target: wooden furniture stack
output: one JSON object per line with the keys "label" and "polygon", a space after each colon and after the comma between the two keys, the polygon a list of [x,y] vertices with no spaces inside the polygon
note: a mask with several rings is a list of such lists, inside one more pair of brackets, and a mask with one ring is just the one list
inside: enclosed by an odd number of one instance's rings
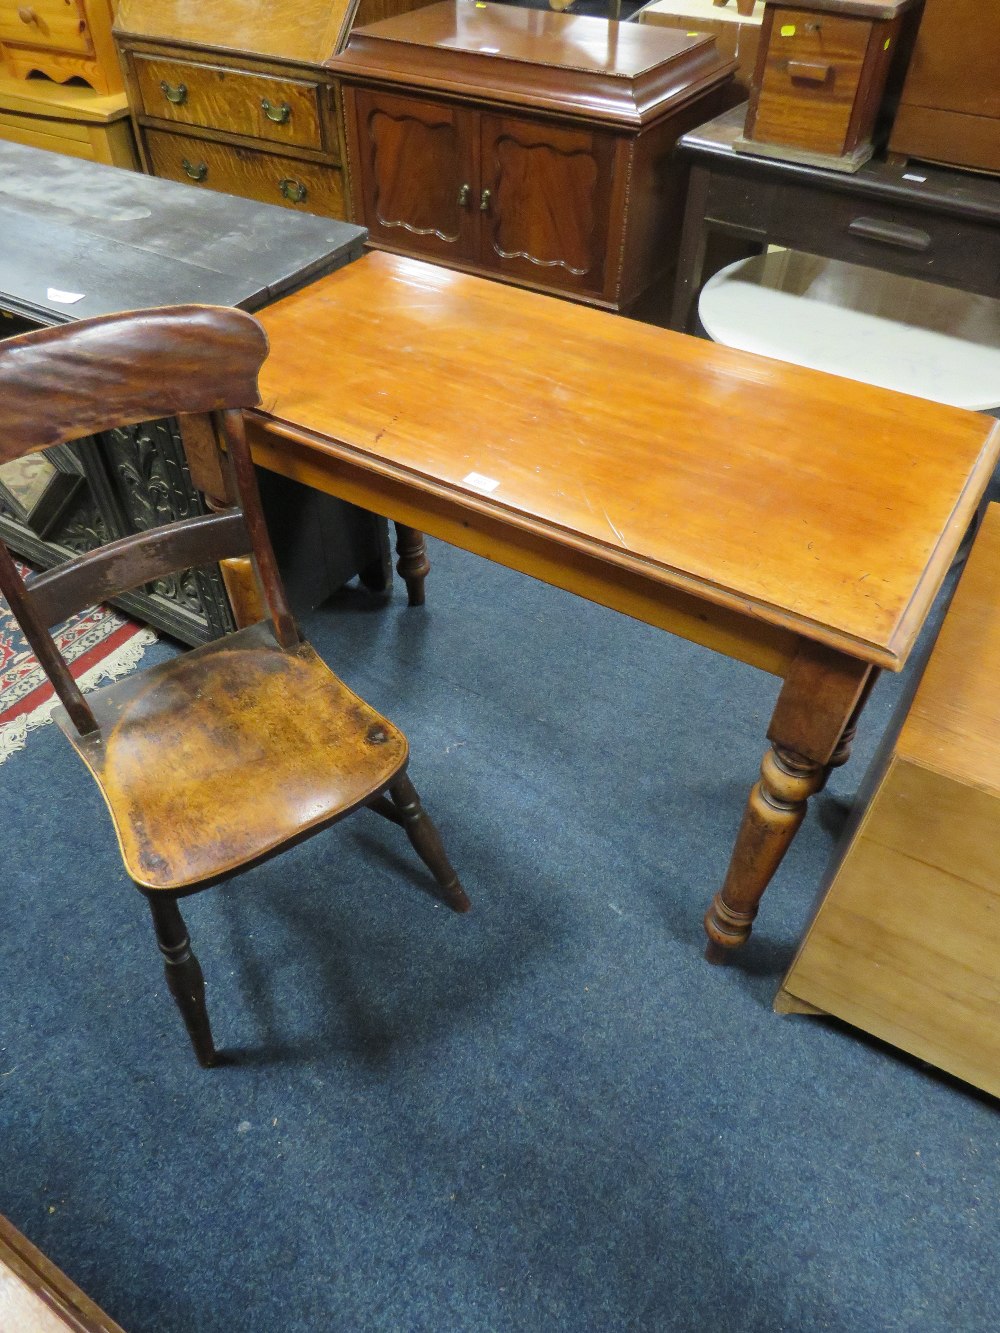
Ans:
{"label": "wooden furniture stack", "polygon": [[821,905],[775,1001],[778,1011],[831,1014],[1000,1097],[1000,867],[1000,696],[996,688],[1000,655],[1000,609],[996,573],[1000,563],[1000,505],[990,506],[923,676],[896,740],[875,763],[853,825],[836,859]]}
{"label": "wooden furniture stack", "polygon": [[342,81],[355,220],[368,226],[371,244],[630,314],[667,283],[676,252],[687,174],[671,157],[677,137],[725,106],[735,62],[721,58],[711,37],[500,5],[442,3],[353,32],[344,53],[328,63]]}
{"label": "wooden furniture stack", "polygon": [[337,218],[348,217],[343,168],[343,131],[335,79],[323,66],[324,60],[342,48],[353,26],[414,8],[426,0],[299,0],[293,5],[273,0],[201,0],[120,0],[115,27],[142,162],[152,174],[266,202]]}
{"label": "wooden furniture stack", "polygon": [[877,129],[891,72],[905,59],[908,33],[904,26],[908,10],[914,15],[918,0],[793,0],[788,4],[766,0],[758,60],[743,138],[736,143],[737,149],[848,172],[855,171],[873,155]]}
{"label": "wooden furniture stack", "polygon": [[748,96],[756,66],[764,7],[761,3],[729,7],[717,0],[652,0],[633,15],[633,22],[669,28],[688,33],[699,32],[712,35],[722,56],[738,62],[734,85],[744,97]]}
{"label": "wooden furniture stack", "polygon": [[894,152],[970,168],[1000,173],[1000,0],[927,0],[888,147]]}
{"label": "wooden furniture stack", "polygon": [[135,168],[137,161],[121,74],[111,32],[113,9],[109,0],[0,0],[0,138],[110,165]]}

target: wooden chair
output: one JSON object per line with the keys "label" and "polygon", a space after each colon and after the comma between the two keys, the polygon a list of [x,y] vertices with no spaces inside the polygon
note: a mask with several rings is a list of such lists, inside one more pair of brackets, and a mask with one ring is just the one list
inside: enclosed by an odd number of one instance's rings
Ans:
{"label": "wooden chair", "polygon": [[[283,850],[364,805],[401,826],[436,880],[439,896],[456,911],[467,911],[469,903],[407,773],[405,737],[337,678],[302,638],[289,610],[265,526],[240,409],[258,404],[257,375],[267,353],[266,334],[251,316],[232,309],[188,306],[108,316],[15,337],[0,343],[0,462],[114,427],[167,416],[178,416],[194,483],[205,493],[209,513],[112,542],[25,583],[0,542],[0,587],[62,703],[55,717],[96,780],[112,817],[126,869],[149,903],[168,982],[202,1066],[217,1061],[198,967],[177,902]],[[47,630],[74,612],[173,571],[220,560],[240,628],[232,634],[83,697]]]}

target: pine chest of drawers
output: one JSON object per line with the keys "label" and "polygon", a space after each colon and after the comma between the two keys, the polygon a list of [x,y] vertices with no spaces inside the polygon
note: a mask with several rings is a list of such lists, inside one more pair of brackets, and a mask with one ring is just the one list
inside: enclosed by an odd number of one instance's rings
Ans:
{"label": "pine chest of drawers", "polygon": [[349,211],[343,167],[343,131],[336,80],[321,62],[341,48],[354,24],[412,9],[426,0],[299,0],[294,6],[274,0],[203,0],[119,0],[115,30],[139,147],[145,169],[156,175],[277,205],[344,219]]}
{"label": "pine chest of drawers", "polygon": [[112,0],[0,0],[0,74],[22,79],[39,72],[59,84],[73,78],[84,80],[97,93],[106,94],[121,91],[122,84],[112,38]]}

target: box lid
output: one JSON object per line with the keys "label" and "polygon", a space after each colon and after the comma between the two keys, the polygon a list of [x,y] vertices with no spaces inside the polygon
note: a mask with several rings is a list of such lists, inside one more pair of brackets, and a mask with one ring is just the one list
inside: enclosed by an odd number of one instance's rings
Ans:
{"label": "box lid", "polygon": [[692,35],[668,29],[468,0],[447,0],[410,13],[353,30],[344,52],[325,63],[345,80],[398,84],[494,105],[549,109],[587,119],[641,126],[730,77],[736,63],[721,58],[711,35]]}

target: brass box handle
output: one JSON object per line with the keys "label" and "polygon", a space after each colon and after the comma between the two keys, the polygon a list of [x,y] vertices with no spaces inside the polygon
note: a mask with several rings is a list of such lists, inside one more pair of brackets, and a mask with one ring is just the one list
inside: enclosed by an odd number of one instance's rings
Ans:
{"label": "brass box handle", "polygon": [[192,164],[187,158],[182,158],[182,164],[183,170],[188,177],[194,181],[203,181],[207,177],[208,171],[208,167],[206,163],[202,162],[197,165]]}
{"label": "brass box handle", "polygon": [[286,101],[275,107],[265,96],[261,101],[261,107],[266,117],[271,121],[277,124],[286,124],[290,119],[292,109]]}
{"label": "brass box handle", "polygon": [[282,178],[277,185],[283,197],[293,203],[303,202],[307,196],[307,187],[293,178]]}
{"label": "brass box handle", "polygon": [[162,80],[159,86],[165,97],[170,103],[180,106],[186,101],[188,91],[186,86],[183,82],[174,87],[164,80]]}

